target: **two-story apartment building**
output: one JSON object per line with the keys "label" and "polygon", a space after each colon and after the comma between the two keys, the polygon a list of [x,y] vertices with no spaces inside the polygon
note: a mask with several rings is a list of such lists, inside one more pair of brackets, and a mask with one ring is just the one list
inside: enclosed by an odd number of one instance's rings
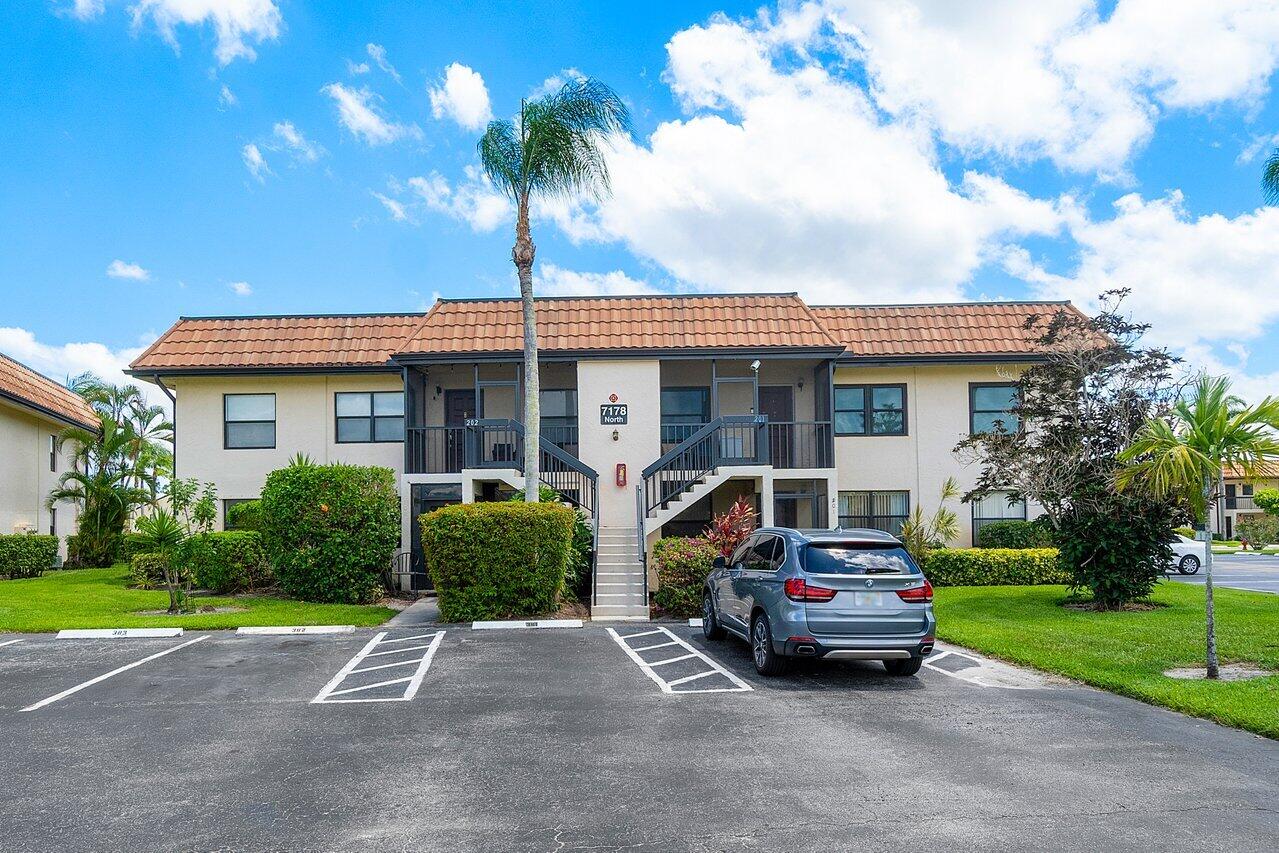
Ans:
{"label": "two-story apartment building", "polygon": [[1212,515],[1212,530],[1223,535],[1227,539],[1234,539],[1238,535],[1238,522],[1262,516],[1266,513],[1253,501],[1256,490],[1279,488],[1279,465],[1268,465],[1261,472],[1261,476],[1253,479],[1246,478],[1242,472],[1229,468],[1223,469],[1223,480],[1224,492]]}
{"label": "two-story apartment building", "polygon": [[[1038,356],[1024,319],[1062,309],[1064,303],[975,303],[911,306],[808,306],[794,294],[545,298],[537,303],[542,479],[591,515],[604,541],[644,540],[646,548],[662,534],[697,532],[739,495],[751,496],[764,523],[804,527],[861,526],[895,531],[915,504],[932,510],[947,476],[971,486],[977,472],[965,469],[951,451],[964,436],[1007,420],[1016,376]],[[257,496],[267,474],[301,451],[318,460],[386,465],[399,472],[406,548],[417,551],[415,516],[440,504],[499,498],[522,486],[522,324],[518,299],[440,300],[426,314],[182,318],[132,364],[131,374],[162,385],[175,396],[177,475],[215,482],[225,505]],[[997,518],[1024,517],[1027,511],[996,495],[969,509],[960,507],[960,544],[970,544],[979,525]],[[623,578],[639,568],[621,562],[612,574]],[[616,603],[619,615],[639,605],[629,600]]]}
{"label": "two-story apartment building", "polygon": [[59,443],[58,435],[70,425],[96,431],[100,426],[95,412],[82,398],[59,383],[0,353],[0,533],[39,533],[64,537],[76,532],[77,508],[72,502],[58,502],[52,508],[45,506],[50,493],[57,485],[62,474],[71,469],[72,446]]}

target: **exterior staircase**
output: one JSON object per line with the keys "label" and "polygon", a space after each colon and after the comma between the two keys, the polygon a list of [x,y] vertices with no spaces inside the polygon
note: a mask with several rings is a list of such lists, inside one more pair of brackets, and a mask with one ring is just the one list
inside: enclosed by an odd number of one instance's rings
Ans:
{"label": "exterior staircase", "polygon": [[598,537],[595,582],[596,588],[591,611],[592,619],[607,620],[647,621],[650,617],[647,596],[646,569],[640,554],[637,529],[633,527],[600,527]]}
{"label": "exterior staircase", "polygon": [[714,471],[701,473],[688,480],[689,484],[683,490],[655,508],[644,518],[645,530],[646,534],[655,530],[673,519],[690,506],[711,492],[730,477],[733,472]]}

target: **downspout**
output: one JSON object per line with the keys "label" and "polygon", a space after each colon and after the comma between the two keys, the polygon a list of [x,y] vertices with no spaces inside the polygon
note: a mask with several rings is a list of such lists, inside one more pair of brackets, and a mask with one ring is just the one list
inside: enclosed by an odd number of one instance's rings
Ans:
{"label": "downspout", "polygon": [[168,398],[171,402],[173,407],[173,415],[172,420],[173,428],[172,477],[177,480],[177,419],[176,396],[164,383],[158,373],[152,375],[153,380]]}

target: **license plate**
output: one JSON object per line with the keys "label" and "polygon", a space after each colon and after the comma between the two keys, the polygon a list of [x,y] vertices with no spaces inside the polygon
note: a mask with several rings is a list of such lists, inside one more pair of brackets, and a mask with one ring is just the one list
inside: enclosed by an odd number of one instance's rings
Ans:
{"label": "license plate", "polygon": [[861,607],[877,608],[885,606],[885,601],[883,593],[876,591],[870,591],[866,592],[854,592],[854,606]]}

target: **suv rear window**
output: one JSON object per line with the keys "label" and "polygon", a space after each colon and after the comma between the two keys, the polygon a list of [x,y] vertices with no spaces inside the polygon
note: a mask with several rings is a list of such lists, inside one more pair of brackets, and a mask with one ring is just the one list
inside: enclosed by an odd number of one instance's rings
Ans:
{"label": "suv rear window", "polygon": [[879,547],[862,543],[808,543],[804,556],[804,570],[812,574],[917,574],[921,571],[903,547],[895,545]]}

